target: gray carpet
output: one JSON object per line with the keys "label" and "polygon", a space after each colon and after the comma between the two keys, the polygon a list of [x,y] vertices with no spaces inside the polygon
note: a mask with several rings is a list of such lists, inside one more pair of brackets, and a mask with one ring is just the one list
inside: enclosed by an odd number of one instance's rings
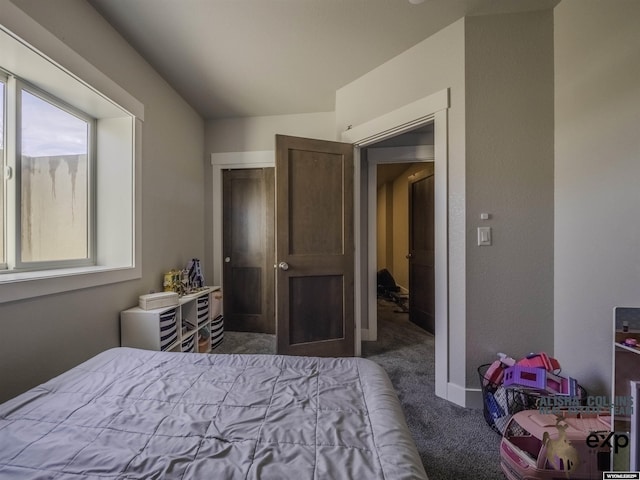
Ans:
{"label": "gray carpet", "polygon": [[240,332],[233,332],[225,331],[223,342],[211,352],[218,354],[218,353],[229,354],[233,353],[238,354],[275,354],[276,350],[275,335]]}
{"label": "gray carpet", "polygon": [[[362,356],[378,363],[386,370],[398,394],[411,432],[430,480],[495,480],[504,478],[499,467],[499,435],[493,432],[484,421],[482,410],[461,408],[434,395],[435,380],[434,365],[434,337],[408,321],[408,314],[396,313],[395,304],[378,299],[378,341],[363,343]],[[224,342],[212,353],[275,353],[275,336],[271,335],[225,331]]]}

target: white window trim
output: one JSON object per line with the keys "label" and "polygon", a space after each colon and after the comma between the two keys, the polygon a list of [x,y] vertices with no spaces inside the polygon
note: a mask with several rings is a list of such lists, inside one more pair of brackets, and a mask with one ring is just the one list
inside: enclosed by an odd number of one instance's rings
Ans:
{"label": "white window trim", "polygon": [[[17,115],[7,121],[16,123],[10,130],[14,133],[15,149],[14,153],[9,160],[10,167],[13,172],[15,200],[5,199],[9,205],[13,204],[14,231],[11,239],[6,238],[10,246],[8,250],[13,252],[12,258],[7,258],[8,265],[13,265],[12,271],[40,271],[87,266],[92,266],[96,264],[95,226],[95,183],[96,157],[95,140],[97,128],[97,120],[78,109],[63,102],[38,88],[31,85],[20,78],[10,77],[9,86],[17,107]],[[20,186],[22,174],[21,127],[22,112],[21,91],[37,97],[55,107],[86,122],[89,129],[87,159],[88,190],[87,195],[88,218],[87,231],[87,257],[67,260],[22,261],[22,220],[20,211],[23,197],[23,192]]]}
{"label": "white window trim", "polygon": [[[7,97],[8,77],[3,71],[0,71],[0,82],[4,84],[2,99],[0,103],[3,107],[0,111],[0,120],[2,120],[2,136],[1,141],[3,154],[0,157],[0,167],[4,168],[5,163],[6,150],[7,118],[5,117]],[[0,183],[0,208],[4,208],[6,201],[4,178],[7,173],[6,169],[0,176],[2,183]],[[0,246],[0,271],[7,269],[6,254],[6,243]],[[0,235],[5,235],[4,227],[0,225]]]}
{"label": "white window trim", "polygon": [[[97,238],[98,246],[96,266],[25,272],[8,272],[0,275],[0,303],[108,284],[141,278],[141,173],[141,134],[144,117],[144,105],[133,97],[8,0],[0,0],[0,40],[16,42],[15,46],[27,54],[57,67],[53,75],[44,76],[47,82],[53,82],[51,86],[35,83],[38,87],[98,118],[98,156],[109,157],[130,158],[130,162],[123,162],[119,171],[113,169],[104,179],[102,175],[97,182],[98,197]],[[124,203],[109,212],[105,210],[105,202],[100,202],[100,192],[113,185],[110,181],[123,174],[128,175],[131,187],[116,200]],[[81,94],[70,98],[63,85],[55,84],[55,75],[70,76],[84,86]],[[106,133],[115,131],[129,140],[119,145],[100,145],[101,130]],[[114,230],[130,232],[130,244],[113,245],[108,236]],[[30,75],[24,75],[18,70],[25,65],[6,65],[5,67],[31,82]],[[97,111],[91,111],[76,103],[91,99]],[[110,117],[107,113],[110,109],[121,112]],[[121,216],[125,205],[128,210]]]}

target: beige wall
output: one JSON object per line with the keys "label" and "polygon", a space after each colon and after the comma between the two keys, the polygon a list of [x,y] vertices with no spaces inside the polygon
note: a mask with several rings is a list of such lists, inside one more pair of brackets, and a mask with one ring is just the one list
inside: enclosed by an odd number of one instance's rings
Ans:
{"label": "beige wall", "polygon": [[610,393],[612,346],[612,307],[617,306],[639,306],[640,302],[640,140],[638,133],[640,118],[640,31],[638,25],[640,2],[633,0],[610,1],[603,0],[563,0],[555,10],[555,349],[555,353],[564,360],[563,370],[570,371],[593,392]]}
{"label": "beige wall", "polygon": [[377,192],[376,231],[376,247],[377,271],[384,269],[389,270],[393,275],[393,260],[392,256],[393,248],[392,228],[393,210],[392,202],[393,198],[392,194],[391,183],[387,182],[378,187]]}
{"label": "beige wall", "polygon": [[204,241],[204,181],[204,123],[197,113],[136,53],[85,0],[60,0],[52,3],[35,0],[15,0],[14,3],[145,105],[145,120],[142,126],[142,279],[134,281],[7,303],[0,305],[0,320],[2,327],[0,338],[0,400],[4,400],[61,372],[105,349],[119,345],[119,312],[137,303],[138,295],[161,287],[162,273],[172,267],[185,265],[191,257],[205,258]]}
{"label": "beige wall", "polygon": [[[496,352],[505,352],[518,358],[532,351],[553,351],[553,120],[553,12],[549,10],[535,13],[469,17],[466,24],[466,200],[466,354],[466,386],[477,385],[477,366],[495,358]],[[477,229],[480,225],[492,227],[493,246],[477,247]],[[480,213],[490,213],[490,220],[480,220]]]}
{"label": "beige wall", "polygon": [[275,150],[275,135],[277,134],[333,140],[335,139],[335,112],[330,112],[235,118],[207,121],[205,125],[205,152],[210,153]]}

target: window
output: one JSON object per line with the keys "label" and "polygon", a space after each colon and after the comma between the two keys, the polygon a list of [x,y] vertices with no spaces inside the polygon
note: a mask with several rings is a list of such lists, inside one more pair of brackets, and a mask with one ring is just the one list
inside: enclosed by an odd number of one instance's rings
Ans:
{"label": "window", "polygon": [[[4,23],[0,27],[0,303],[141,278],[141,185],[140,181],[141,135],[145,106],[12,4],[2,3]],[[12,27],[28,36],[23,39],[11,32]]]}
{"label": "window", "polygon": [[6,77],[0,75],[0,165],[3,168],[0,168],[0,269],[6,268],[5,249],[5,240],[4,242],[5,230],[4,225],[5,221],[4,206],[5,206],[4,195],[4,164],[5,166],[4,159],[4,138],[5,130],[4,126],[5,120],[5,103]]}
{"label": "window", "polygon": [[90,116],[39,90],[10,75],[2,88],[6,91],[7,105],[14,105],[9,115],[3,104],[4,117],[11,135],[6,135],[7,151],[5,171],[18,173],[6,177],[5,184],[14,183],[6,190],[11,193],[5,196],[2,226],[4,269],[14,271],[94,264],[94,249],[92,243],[94,236],[92,189],[95,120]]}

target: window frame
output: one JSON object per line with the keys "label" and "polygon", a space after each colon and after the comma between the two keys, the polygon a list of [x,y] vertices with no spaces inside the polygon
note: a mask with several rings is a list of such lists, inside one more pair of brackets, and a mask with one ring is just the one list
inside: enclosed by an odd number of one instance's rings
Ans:
{"label": "window frame", "polygon": [[1,148],[0,151],[0,212],[2,215],[2,222],[0,222],[0,239],[3,243],[0,247],[0,273],[8,269],[7,257],[7,245],[5,228],[7,215],[6,211],[7,199],[6,197],[5,178],[7,171],[7,101],[8,81],[9,77],[4,71],[0,70],[0,82],[4,84],[0,113],[2,124],[2,129],[0,133]]}
{"label": "window frame", "polygon": [[[10,272],[53,270],[74,267],[90,266],[96,264],[96,166],[96,119],[92,116],[9,72],[7,76],[5,95],[12,108],[11,114],[6,114],[5,125],[10,124],[8,129],[12,134],[11,138],[5,138],[5,144],[13,144],[10,149],[11,155],[6,155],[5,163],[13,173],[10,181],[13,185],[7,189],[12,195],[5,195],[5,212],[10,212],[5,218],[6,231],[5,236],[5,256],[6,262],[0,276]],[[87,145],[87,234],[86,242],[87,254],[86,258],[59,260],[25,261],[22,258],[22,166],[22,95],[23,91],[87,123],[88,130]]]}
{"label": "window frame", "polygon": [[[141,182],[142,136],[145,109],[142,103],[56,36],[31,17],[11,0],[0,0],[0,63],[6,69],[72,105],[92,115],[97,119],[96,138],[96,168],[99,173],[96,180],[96,264],[92,266],[71,267],[58,269],[9,272],[0,275],[0,304],[8,302],[134,280],[142,278],[142,186]],[[113,185],[119,186],[117,195],[113,194]]]}

